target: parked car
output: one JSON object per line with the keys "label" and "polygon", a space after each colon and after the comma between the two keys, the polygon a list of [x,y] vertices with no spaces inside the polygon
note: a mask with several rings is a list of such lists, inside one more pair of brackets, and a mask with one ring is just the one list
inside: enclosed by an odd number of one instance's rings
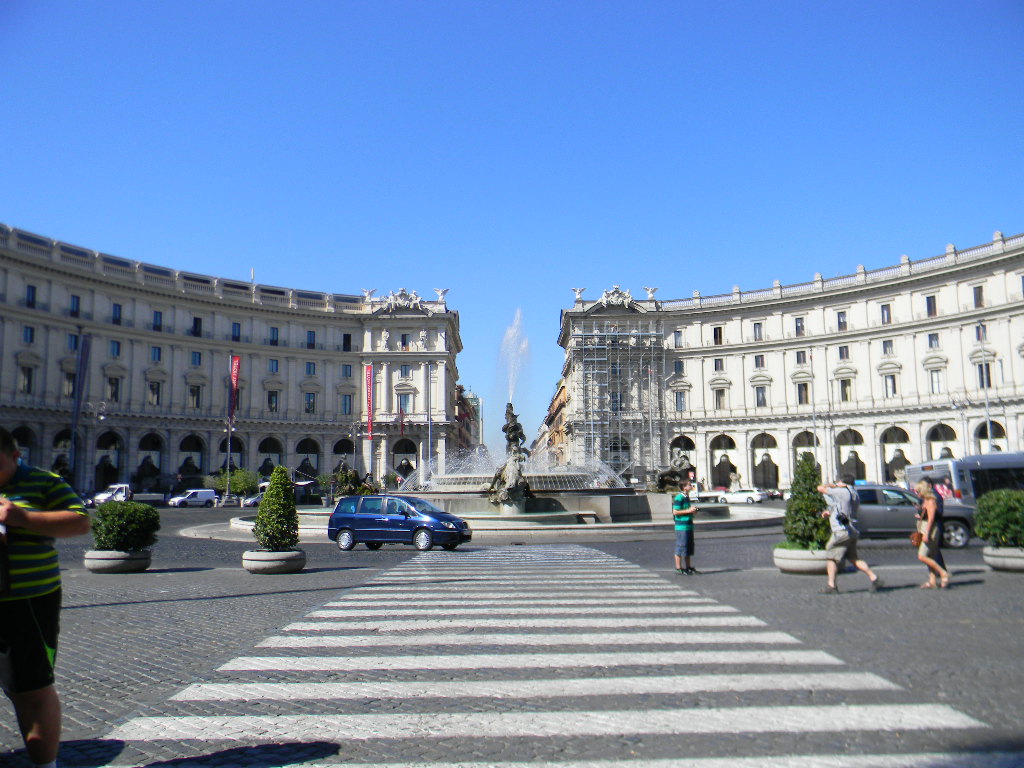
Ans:
{"label": "parked car", "polygon": [[241,502],[241,506],[246,507],[258,507],[261,500],[262,500],[264,493],[261,492],[254,495],[243,498]]}
{"label": "parked car", "polygon": [[[915,494],[900,486],[874,484],[854,485],[860,502],[856,524],[861,536],[877,538],[892,537],[908,537],[916,528],[919,499]],[[950,548],[962,548],[967,546],[973,532],[974,518],[974,507],[945,500],[943,507],[943,546]]]}
{"label": "parked car", "polygon": [[174,507],[185,507],[196,506],[213,507],[217,500],[216,492],[212,489],[189,489],[175,496],[168,500],[168,505]]}
{"label": "parked car", "polygon": [[718,501],[721,503],[745,503],[749,504],[758,503],[768,500],[769,496],[766,492],[760,489],[752,488],[754,489],[743,489],[732,491],[720,491]]}
{"label": "parked car", "polygon": [[411,544],[421,551],[428,551],[435,543],[449,551],[472,539],[471,529],[465,521],[442,510],[427,500],[407,496],[367,495],[343,497],[339,500],[329,520],[327,536],[343,551],[351,550],[357,543],[364,543],[370,549],[378,549],[384,544]]}

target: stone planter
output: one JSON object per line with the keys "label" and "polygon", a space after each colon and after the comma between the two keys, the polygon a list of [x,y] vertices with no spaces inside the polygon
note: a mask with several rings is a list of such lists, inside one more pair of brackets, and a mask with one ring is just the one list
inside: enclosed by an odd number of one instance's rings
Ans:
{"label": "stone planter", "polygon": [[986,564],[995,570],[1017,572],[1024,572],[1024,548],[985,546],[983,550],[983,558]]}
{"label": "stone planter", "polygon": [[86,569],[95,573],[133,573],[145,571],[149,568],[152,559],[150,550],[124,551],[102,550],[89,550],[85,552],[83,562]]}
{"label": "stone planter", "polygon": [[250,550],[243,553],[242,565],[248,572],[256,574],[274,574],[295,573],[303,570],[306,563],[306,556],[303,550],[295,550],[278,552],[265,550]]}
{"label": "stone planter", "polygon": [[776,548],[772,550],[775,565],[784,573],[810,575],[826,575],[826,565],[827,559],[825,550],[803,550]]}

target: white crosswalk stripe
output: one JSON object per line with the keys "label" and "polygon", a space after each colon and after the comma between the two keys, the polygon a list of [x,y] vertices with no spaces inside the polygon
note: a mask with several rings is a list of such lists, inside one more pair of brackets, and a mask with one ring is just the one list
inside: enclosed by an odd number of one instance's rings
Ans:
{"label": "white crosswalk stripe", "polygon": [[[241,655],[218,666],[209,679],[184,687],[152,715],[133,718],[114,728],[106,737],[142,748],[148,743],[223,743],[268,744],[335,741],[348,747],[335,762],[302,761],[306,767],[400,765],[412,768],[552,768],[839,768],[999,765],[960,755],[905,751],[903,740],[918,732],[926,745],[930,734],[988,728],[985,724],[947,705],[909,700],[905,689],[874,674],[847,669],[844,661],[821,649],[807,648],[792,634],[767,628],[767,623],[613,556],[575,545],[423,553],[358,588],[345,592],[254,645],[266,653]],[[691,754],[702,738],[729,734],[794,735],[795,754],[719,756]],[[677,739],[687,758],[643,755],[644,740],[631,754],[599,752],[638,737]],[[830,751],[836,724],[892,749],[853,755]],[[453,745],[444,757],[418,757],[424,739]],[[566,739],[595,751],[590,759],[564,759]],[[532,758],[508,760],[502,750],[515,743],[529,744]],[[810,703],[791,703],[778,698],[784,694],[811,696]],[[388,743],[388,760],[372,760],[381,741]],[[489,744],[494,760],[480,757]]]}

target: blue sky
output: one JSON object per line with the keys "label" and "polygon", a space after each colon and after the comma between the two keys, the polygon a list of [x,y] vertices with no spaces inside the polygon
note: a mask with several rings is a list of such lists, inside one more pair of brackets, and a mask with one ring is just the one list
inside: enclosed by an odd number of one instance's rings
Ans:
{"label": "blue sky", "polygon": [[940,254],[950,241],[963,248],[1024,230],[1024,5],[1018,0],[962,2],[805,2],[801,0],[688,2],[350,2],[1,0],[0,5],[0,222],[110,254],[204,273],[285,286],[350,293],[449,288],[448,304],[460,312],[465,351],[459,357],[460,380],[485,398],[489,443],[498,444],[507,386],[498,361],[502,336],[519,308],[531,354],[517,384],[516,405],[528,436],[534,436],[560,373],[559,311],[572,303],[571,287],[586,287],[588,299],[617,284],[641,297],[647,284],[663,299],[803,282],[819,272],[829,276]]}

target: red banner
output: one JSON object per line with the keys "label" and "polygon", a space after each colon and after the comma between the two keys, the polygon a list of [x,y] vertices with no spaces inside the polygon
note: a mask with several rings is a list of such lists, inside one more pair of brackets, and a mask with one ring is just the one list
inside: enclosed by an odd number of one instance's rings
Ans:
{"label": "red banner", "polygon": [[369,439],[372,440],[373,436],[373,368],[372,364],[366,364],[365,369],[366,397],[367,411],[367,430]]}
{"label": "red banner", "polygon": [[233,418],[237,402],[240,368],[240,356],[234,355],[230,359],[230,381],[231,383],[228,410],[229,420]]}

